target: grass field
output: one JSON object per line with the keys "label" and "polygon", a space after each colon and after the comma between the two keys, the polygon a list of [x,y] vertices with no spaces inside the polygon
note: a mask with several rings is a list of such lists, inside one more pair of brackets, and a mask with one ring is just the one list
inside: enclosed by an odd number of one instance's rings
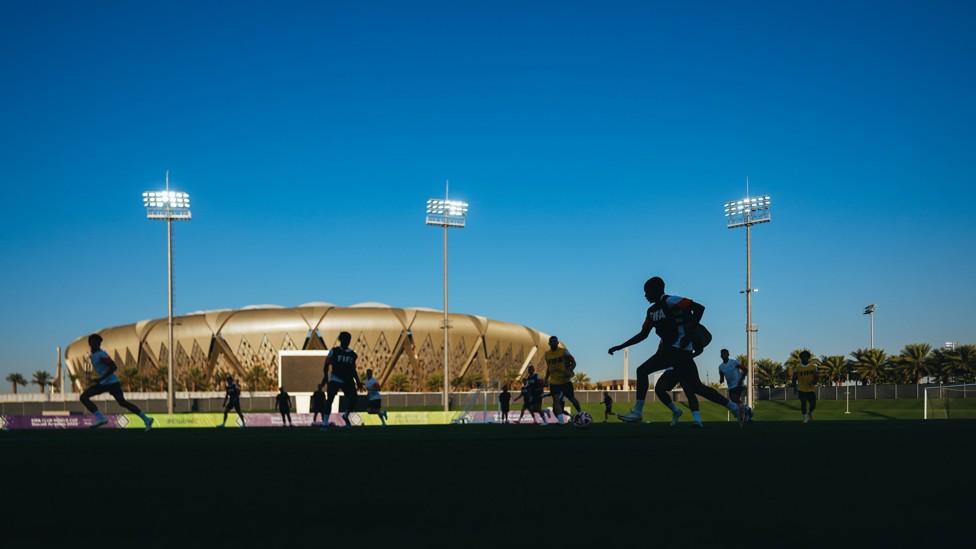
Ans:
{"label": "grass field", "polygon": [[[147,547],[344,545],[424,547],[529,545],[577,545],[713,547],[743,546],[760,547],[907,547],[972,536],[976,421],[825,421],[810,423],[762,420],[740,429],[736,423],[711,421],[698,431],[688,425],[599,423],[584,431],[569,426],[477,425],[362,427],[321,432],[309,428],[127,430],[41,430],[0,432],[3,472],[3,540],[37,542],[43,547],[80,539],[86,532],[109,531],[102,544]],[[550,542],[557,533],[566,541]]]}

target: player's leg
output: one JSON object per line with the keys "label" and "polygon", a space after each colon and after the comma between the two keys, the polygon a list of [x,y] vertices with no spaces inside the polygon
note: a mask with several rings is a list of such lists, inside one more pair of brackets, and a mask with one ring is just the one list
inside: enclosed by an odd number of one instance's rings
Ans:
{"label": "player's leg", "polygon": [[659,351],[642,363],[637,369],[637,373],[636,382],[637,386],[636,393],[636,400],[634,408],[626,414],[616,416],[622,421],[627,422],[641,422],[644,404],[649,387],[649,374],[666,368],[670,365],[666,363],[664,355]]}
{"label": "player's leg", "polygon": [[80,400],[84,407],[96,417],[96,420],[91,427],[96,428],[108,423],[108,421],[98,409],[96,405],[91,401],[91,397],[106,392],[105,386],[98,384],[90,386],[80,395]]}
{"label": "player's leg", "polygon": [[562,401],[561,385],[557,385],[552,388],[550,393],[553,403],[552,409],[558,423],[562,423],[562,420],[564,413]]}
{"label": "player's leg", "polygon": [[563,393],[567,400],[572,403],[577,413],[581,413],[582,409],[579,400],[575,396],[575,390],[573,385],[571,382],[566,384]]}
{"label": "player's leg", "polygon": [[326,394],[326,401],[325,408],[322,413],[323,417],[321,426],[321,430],[327,430],[330,420],[334,400],[340,388],[340,384],[331,380],[327,383]]}
{"label": "player's leg", "polygon": [[697,367],[691,352],[674,350],[675,370],[678,374],[680,382],[686,394],[694,393],[726,408],[738,418],[741,426],[746,420],[745,408],[741,407],[724,396],[716,390],[703,384],[700,379]]}
{"label": "player's leg", "polygon": [[349,418],[351,413],[355,410],[355,406],[357,399],[357,392],[353,382],[348,382],[343,385],[342,390],[347,402],[346,408],[342,416],[343,421],[345,422],[346,426],[352,426]]}
{"label": "player's leg", "polygon": [[220,428],[225,427],[229,413],[232,408],[232,403],[227,403],[224,407],[222,423],[216,426]]}
{"label": "player's leg", "polygon": [[816,407],[817,399],[816,392],[810,392],[809,395],[809,410],[808,415],[809,421],[813,421],[813,413]]}
{"label": "player's leg", "polygon": [[112,384],[108,386],[108,392],[120,406],[139,416],[143,420],[146,430],[149,430],[154,422],[152,418],[143,413],[139,407],[126,400],[120,384]]}
{"label": "player's leg", "polygon": [[803,423],[807,423],[808,419],[807,410],[807,397],[805,392],[800,391],[798,394],[800,402],[800,409],[802,417]]}
{"label": "player's leg", "polygon": [[655,386],[655,394],[662,404],[672,412],[671,426],[676,426],[683,412],[673,401],[670,396],[670,392],[678,384],[678,377],[675,371],[672,369],[664,372],[659,378]]}
{"label": "player's leg", "polygon": [[233,404],[233,408],[237,414],[240,419],[242,429],[246,427],[246,423],[244,415],[242,411],[239,399],[236,399]]}

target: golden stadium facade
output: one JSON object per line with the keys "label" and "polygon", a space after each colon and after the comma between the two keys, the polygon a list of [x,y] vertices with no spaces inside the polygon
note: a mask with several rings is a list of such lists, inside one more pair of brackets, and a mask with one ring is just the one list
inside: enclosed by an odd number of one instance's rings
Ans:
{"label": "golden stadium facade", "polygon": [[[367,303],[345,307],[324,303],[310,303],[288,309],[274,305],[249,306],[241,309],[200,312],[174,317],[175,376],[178,386],[185,390],[205,390],[194,386],[201,380],[211,388],[220,389],[219,381],[229,374],[245,382],[258,378],[268,380],[269,387],[244,387],[251,390],[270,389],[276,386],[279,351],[304,350],[326,350],[338,344],[338,334],[345,330],[352,334],[352,348],[359,356],[357,365],[361,376],[369,368],[383,384],[395,374],[404,374],[408,391],[430,390],[429,382],[443,378],[444,311],[416,308],[395,308],[377,303]],[[452,379],[467,378],[491,381],[510,379],[513,372],[521,373],[531,364],[539,369],[548,346],[548,335],[528,327],[467,314],[449,313],[450,373]],[[145,384],[162,383],[169,359],[167,318],[161,318],[98,330],[103,339],[102,348],[112,356],[125,383],[135,376]],[[68,372],[77,388],[82,389],[91,366],[86,334],[71,343],[64,352]]]}

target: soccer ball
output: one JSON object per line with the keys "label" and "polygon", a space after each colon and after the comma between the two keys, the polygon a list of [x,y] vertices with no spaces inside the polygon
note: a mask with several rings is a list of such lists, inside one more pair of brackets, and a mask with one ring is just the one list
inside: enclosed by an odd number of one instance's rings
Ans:
{"label": "soccer ball", "polygon": [[578,428],[584,429],[589,427],[593,421],[591,414],[585,411],[576,414],[573,418],[573,425]]}

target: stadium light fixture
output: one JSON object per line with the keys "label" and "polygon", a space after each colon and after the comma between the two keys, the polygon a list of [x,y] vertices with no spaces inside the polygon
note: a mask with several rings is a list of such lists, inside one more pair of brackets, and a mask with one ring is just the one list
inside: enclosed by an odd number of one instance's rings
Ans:
{"label": "stadium light fixture", "polygon": [[754,370],[753,343],[755,328],[752,322],[752,294],[759,290],[751,287],[751,226],[757,224],[771,221],[769,196],[748,197],[748,177],[746,183],[747,191],[746,198],[726,203],[724,209],[727,220],[727,227],[731,229],[744,226],[746,230],[746,288],[740,292],[746,294],[746,324],[747,346],[746,350],[747,364],[747,404],[751,407],[755,407],[754,390]]}
{"label": "stadium light fixture", "polygon": [[175,386],[174,363],[174,353],[173,286],[173,259],[172,220],[191,220],[190,198],[188,193],[169,191],[169,172],[166,171],[166,187],[164,191],[142,193],[144,206],[147,212],[147,218],[153,220],[167,220],[168,279],[168,369],[167,392],[167,414],[174,414]]}
{"label": "stadium light fixture", "polygon": [[469,204],[459,201],[448,200],[449,181],[445,183],[445,199],[431,199],[427,200],[426,224],[430,226],[438,226],[444,228],[443,235],[443,281],[444,317],[443,321],[444,337],[444,357],[443,404],[445,412],[449,411],[449,388],[450,382],[449,371],[449,329],[448,302],[448,228],[464,228]]}
{"label": "stadium light fixture", "polygon": [[865,307],[863,314],[870,316],[871,329],[870,334],[871,335],[870,342],[870,347],[873,351],[874,347],[874,316],[873,316],[877,306],[876,304],[872,304]]}

